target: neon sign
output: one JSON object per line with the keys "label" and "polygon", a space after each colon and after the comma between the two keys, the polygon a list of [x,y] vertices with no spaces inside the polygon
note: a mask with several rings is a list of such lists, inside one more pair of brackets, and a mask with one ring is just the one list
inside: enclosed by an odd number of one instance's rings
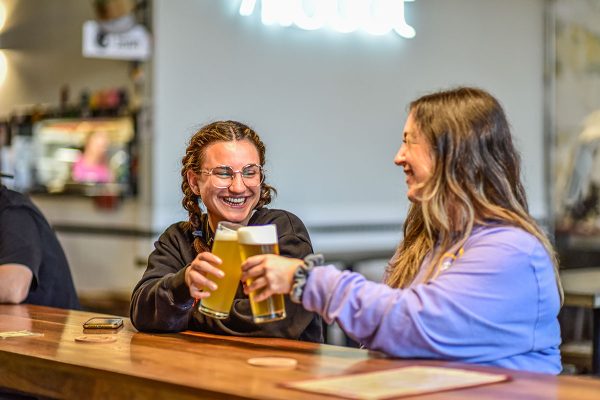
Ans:
{"label": "neon sign", "polygon": [[[404,3],[411,0],[261,0],[261,20],[263,24],[268,25],[278,24],[285,27],[289,27],[293,24],[302,29],[313,30],[328,27],[338,32],[349,33],[360,29],[374,35],[384,35],[393,30],[403,38],[413,38],[416,30],[405,21]],[[257,0],[242,0],[239,11],[241,16],[249,16],[253,14],[256,8]]]}

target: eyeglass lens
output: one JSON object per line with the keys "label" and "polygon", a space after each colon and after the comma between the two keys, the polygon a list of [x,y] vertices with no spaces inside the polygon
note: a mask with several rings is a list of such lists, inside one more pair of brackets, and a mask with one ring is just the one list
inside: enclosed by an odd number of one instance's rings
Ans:
{"label": "eyeglass lens", "polygon": [[256,187],[262,183],[263,175],[261,171],[261,167],[257,165],[249,165],[238,171],[234,171],[230,166],[220,166],[212,169],[211,177],[213,185],[219,188],[228,188],[232,183],[236,173],[240,173],[241,176],[244,183],[247,187]]}

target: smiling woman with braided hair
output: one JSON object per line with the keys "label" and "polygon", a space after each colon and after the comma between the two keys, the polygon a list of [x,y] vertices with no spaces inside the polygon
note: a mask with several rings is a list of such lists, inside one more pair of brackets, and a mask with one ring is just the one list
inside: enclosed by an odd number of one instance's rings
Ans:
{"label": "smiling woman with braided hair", "polygon": [[[300,219],[287,211],[265,208],[276,190],[265,182],[265,146],[257,134],[250,127],[235,121],[218,121],[205,126],[193,135],[183,157],[181,170],[183,198],[182,204],[188,213],[188,220],[173,224],[163,233],[155,244],[155,250],[150,254],[146,271],[133,291],[130,314],[132,322],[139,331],[176,332],[188,329],[219,334],[247,336],[279,337],[318,342],[323,341],[321,318],[286,299],[286,319],[266,324],[254,324],[248,297],[239,286],[228,318],[223,320],[215,319],[195,311],[194,302],[207,296],[214,286],[211,276],[221,276],[215,258],[210,252],[216,226],[221,220],[246,225],[276,224],[280,250],[282,256],[302,258],[313,252],[308,232]],[[207,209],[202,212],[201,203]]]}

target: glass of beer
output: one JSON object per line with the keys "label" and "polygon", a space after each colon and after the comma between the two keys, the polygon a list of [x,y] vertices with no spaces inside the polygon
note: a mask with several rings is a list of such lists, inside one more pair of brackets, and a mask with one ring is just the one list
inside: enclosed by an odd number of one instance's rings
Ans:
{"label": "glass of beer", "polygon": [[[243,227],[238,230],[238,239],[242,262],[251,256],[263,254],[279,254],[277,231],[275,225],[263,225],[261,226],[249,226]],[[254,301],[255,296],[261,291],[254,291],[249,294],[250,303],[253,315],[253,319],[255,323],[261,323],[274,321],[286,318],[284,299],[282,294],[275,294],[265,300],[258,302]],[[250,285],[253,280],[248,280],[245,284]]]}
{"label": "glass of beer", "polygon": [[218,224],[215,235],[212,252],[222,260],[222,264],[218,267],[226,274],[222,279],[211,275],[210,279],[214,281],[218,286],[217,290],[211,292],[211,296],[201,300],[198,310],[202,313],[208,316],[219,319],[224,319],[228,318],[235,294],[240,283],[241,271],[241,263],[240,252],[238,246],[238,240],[237,231],[242,225],[223,221]]}

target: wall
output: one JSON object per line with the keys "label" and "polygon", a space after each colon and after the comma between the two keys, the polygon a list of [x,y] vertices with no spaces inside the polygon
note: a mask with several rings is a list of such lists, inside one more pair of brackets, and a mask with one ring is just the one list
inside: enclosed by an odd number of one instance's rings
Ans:
{"label": "wall", "polygon": [[[406,21],[416,29],[416,38],[406,39],[394,34],[378,37],[360,33],[341,34],[326,30],[309,31],[261,24],[259,13],[244,18],[238,14],[240,0],[155,0],[155,39],[154,103],[156,144],[154,148],[154,225],[157,230],[185,217],[180,205],[179,163],[187,139],[200,126],[216,119],[237,119],[252,125],[265,141],[268,149],[268,179],[280,192],[273,206],[288,209],[298,214],[311,229],[316,249],[344,252],[358,245],[364,248],[392,248],[400,238],[399,227],[407,208],[403,172],[391,162],[400,144],[407,105],[410,100],[429,91],[460,85],[476,85],[491,91],[505,106],[524,160],[524,177],[532,211],[536,217],[546,217],[543,153],[543,84],[544,0],[479,1],[475,0],[417,0],[406,4]],[[360,226],[385,226],[394,228],[367,234],[360,233]],[[324,227],[350,225],[354,235],[337,232]]]}

